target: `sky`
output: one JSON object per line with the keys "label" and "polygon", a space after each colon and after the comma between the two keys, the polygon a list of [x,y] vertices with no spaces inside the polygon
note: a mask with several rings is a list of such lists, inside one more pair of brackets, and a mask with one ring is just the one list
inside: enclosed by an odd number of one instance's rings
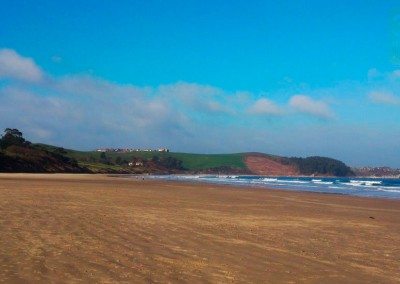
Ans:
{"label": "sky", "polygon": [[101,147],[137,147],[148,148],[167,147],[172,151],[201,153],[262,152],[287,156],[327,156],[339,159],[352,166],[385,166],[400,167],[400,2],[396,1],[190,1],[41,1],[0,1],[0,130],[9,127],[20,129],[29,140],[82,150],[89,150]]}

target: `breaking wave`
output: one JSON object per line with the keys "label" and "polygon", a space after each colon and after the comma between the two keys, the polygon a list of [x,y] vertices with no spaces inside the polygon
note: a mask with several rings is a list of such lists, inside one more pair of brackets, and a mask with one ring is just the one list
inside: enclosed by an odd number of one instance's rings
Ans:
{"label": "breaking wave", "polygon": [[307,191],[329,193],[353,195],[371,197],[380,197],[400,199],[400,179],[380,178],[326,178],[322,177],[318,178],[304,177],[271,177],[261,176],[239,175],[163,175],[161,176],[150,176],[153,178],[158,179],[182,181],[205,182],[209,183],[235,185],[242,186],[263,188],[282,189],[301,191]]}

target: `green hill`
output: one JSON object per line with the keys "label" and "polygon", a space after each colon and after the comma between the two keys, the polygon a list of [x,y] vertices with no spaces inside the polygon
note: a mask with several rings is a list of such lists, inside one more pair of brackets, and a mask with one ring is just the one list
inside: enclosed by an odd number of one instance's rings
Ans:
{"label": "green hill", "polygon": [[[259,174],[256,172],[252,172],[246,163],[246,157],[251,156],[262,156],[284,165],[290,165],[296,169],[299,175],[307,175],[348,176],[354,175],[350,168],[340,161],[325,157],[313,157],[301,158],[293,157],[289,158],[257,153],[212,154],[201,154],[170,152],[150,152],[146,151],[132,152],[112,152],[80,151],[65,149],[65,155],[77,161],[81,167],[86,167],[95,172],[149,173],[164,172],[211,173],[226,173]],[[161,159],[171,158],[181,162],[181,169],[170,168],[158,169],[151,165],[143,168],[128,167],[129,161],[151,161],[156,158]],[[57,147],[41,144],[37,144],[41,147],[50,151],[54,151]],[[283,171],[281,175],[286,175]]]}
{"label": "green hill", "polygon": [[349,176],[353,174],[350,168],[340,161],[324,157],[290,158],[257,153],[211,154],[197,154],[189,153],[145,151],[131,152],[117,152],[79,151],[43,144],[32,144],[24,139],[21,132],[16,129],[6,129],[5,133],[0,140],[0,171],[7,172],[81,172],[104,173],[131,173],[135,174],[150,173],[223,173],[230,174],[299,175]]}
{"label": "green hill", "polygon": [[64,155],[63,151],[59,148],[55,148],[50,151],[32,144],[24,139],[21,132],[16,129],[6,129],[4,134],[0,140],[0,172],[62,172],[78,173],[89,172],[89,170],[79,165],[77,161],[69,157]]}
{"label": "green hill", "polygon": [[[244,158],[245,154],[241,153],[231,154],[199,154],[171,152],[149,152],[145,151],[131,152],[107,152],[103,154],[107,157],[105,159],[101,157],[102,152],[92,151],[80,151],[65,149],[65,155],[77,160],[81,164],[91,167],[99,166],[98,164],[114,165],[120,168],[127,165],[131,160],[140,159],[149,160],[155,157],[163,158],[170,157],[181,161],[183,169],[190,171],[196,171],[214,168],[216,169],[221,168],[229,168],[246,170],[246,165],[244,162]],[[39,146],[50,151],[52,151],[58,147],[41,144],[36,144]]]}

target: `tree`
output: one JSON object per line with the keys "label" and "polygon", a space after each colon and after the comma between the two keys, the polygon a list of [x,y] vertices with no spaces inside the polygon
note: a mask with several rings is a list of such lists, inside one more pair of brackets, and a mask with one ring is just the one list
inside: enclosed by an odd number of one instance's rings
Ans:
{"label": "tree", "polygon": [[117,156],[116,160],[116,164],[119,165],[123,164],[122,163],[122,158],[119,156]]}
{"label": "tree", "polygon": [[63,155],[67,154],[67,152],[64,148],[60,147],[57,147],[54,151],[54,153],[61,155]]}
{"label": "tree", "polygon": [[309,175],[314,174],[326,175],[341,176],[350,176],[354,174],[350,168],[342,162],[334,159],[325,157],[313,156],[314,157],[300,158],[290,158],[290,160],[298,167],[301,174]]}
{"label": "tree", "polygon": [[6,128],[4,131],[5,132],[4,136],[9,135],[16,137],[18,137],[22,138],[23,135],[22,132],[21,132],[17,129]]}
{"label": "tree", "polygon": [[100,163],[106,164],[110,164],[110,159],[107,157],[105,152],[102,152],[100,155]]}
{"label": "tree", "polygon": [[1,149],[5,149],[10,146],[14,145],[19,146],[26,146],[30,144],[30,143],[23,138],[23,136],[22,132],[17,129],[6,128],[3,135],[0,140],[0,147]]}
{"label": "tree", "polygon": [[183,169],[182,163],[183,162],[175,158],[169,156],[167,157],[163,157],[159,158],[158,162],[157,163],[162,166],[167,168],[168,169]]}

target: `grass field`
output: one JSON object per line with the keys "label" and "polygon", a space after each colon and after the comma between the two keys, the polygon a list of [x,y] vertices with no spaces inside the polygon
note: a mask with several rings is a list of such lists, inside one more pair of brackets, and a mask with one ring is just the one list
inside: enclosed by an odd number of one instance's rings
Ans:
{"label": "grass field", "polygon": [[[106,152],[106,155],[114,164],[118,156],[123,160],[130,161],[134,158],[150,159],[154,156],[165,157],[172,157],[182,161],[184,168],[188,170],[199,170],[226,166],[242,169],[246,168],[244,161],[244,153],[224,154],[203,154],[183,153],[167,152],[169,153],[161,152],[149,152],[142,151],[138,152],[131,152],[127,153],[113,152]],[[89,166],[90,168],[97,167],[103,168],[108,166],[100,163],[99,164],[101,152],[93,151],[79,151],[66,149],[66,155],[75,159],[81,164],[85,166]],[[45,147],[50,150],[54,150],[55,147],[41,144],[40,146]]]}
{"label": "grass field", "polygon": [[[107,152],[105,156],[109,157],[114,163],[117,157],[121,157],[121,159],[130,161],[134,158],[139,158],[150,159],[154,156],[172,157],[182,161],[184,168],[190,170],[199,170],[203,169],[219,167],[224,166],[228,166],[238,168],[245,168],[245,166],[243,158],[243,154],[202,154],[180,153],[169,153],[147,152],[118,153],[116,152]],[[95,160],[100,159],[100,152],[82,152],[72,151],[67,154],[79,161],[85,160],[90,157],[97,159]]]}

